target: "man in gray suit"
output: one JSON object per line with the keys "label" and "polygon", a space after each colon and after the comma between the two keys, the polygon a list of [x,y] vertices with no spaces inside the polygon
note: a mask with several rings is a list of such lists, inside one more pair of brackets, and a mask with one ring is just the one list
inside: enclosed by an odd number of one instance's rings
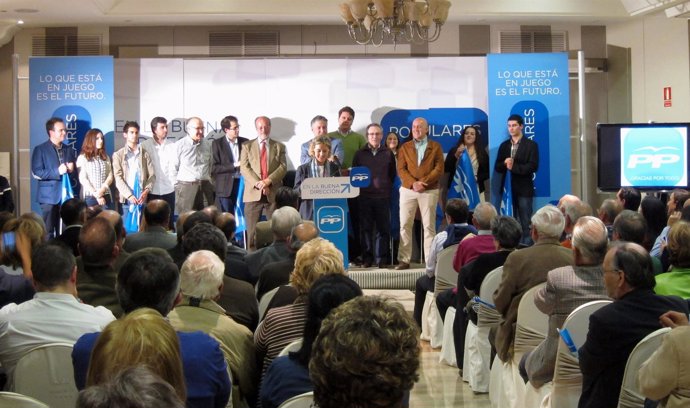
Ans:
{"label": "man in gray suit", "polygon": [[245,180],[245,187],[243,197],[245,205],[244,211],[249,241],[250,250],[255,249],[254,238],[255,227],[264,211],[268,220],[275,209],[275,194],[278,188],[282,186],[282,181],[287,171],[285,144],[270,139],[271,122],[268,117],[261,116],[256,118],[255,125],[257,132],[257,138],[244,143],[240,156],[241,173]]}
{"label": "man in gray suit", "polygon": [[171,209],[168,203],[160,198],[149,202],[144,209],[144,213],[145,227],[143,231],[127,236],[124,245],[124,250],[129,253],[133,252],[142,248],[153,247],[161,248],[167,250],[173,248],[177,242],[176,236],[167,231],[171,214]]}
{"label": "man in gray suit", "polygon": [[609,299],[604,285],[602,264],[608,248],[607,230],[602,221],[595,217],[587,216],[578,219],[572,233],[572,247],[574,266],[567,266],[548,271],[546,286],[534,294],[534,301],[538,309],[549,316],[549,324],[547,336],[536,349],[523,355],[520,365],[521,375],[537,388],[553,379],[559,339],[557,328],[562,327],[569,314],[580,305],[592,301]]}

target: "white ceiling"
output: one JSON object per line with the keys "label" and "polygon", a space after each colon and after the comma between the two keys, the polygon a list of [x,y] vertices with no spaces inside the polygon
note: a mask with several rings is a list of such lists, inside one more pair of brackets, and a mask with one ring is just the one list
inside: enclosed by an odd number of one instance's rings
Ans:
{"label": "white ceiling", "polygon": [[[0,27],[14,26],[19,19],[24,21],[24,27],[52,27],[105,24],[111,26],[138,25],[193,25],[216,24],[332,24],[340,22],[338,4],[345,0],[0,0]],[[449,21],[454,23],[477,24],[508,22],[531,24],[562,22],[574,22],[582,24],[601,24],[630,17],[620,0],[451,0],[453,5],[450,10]]]}

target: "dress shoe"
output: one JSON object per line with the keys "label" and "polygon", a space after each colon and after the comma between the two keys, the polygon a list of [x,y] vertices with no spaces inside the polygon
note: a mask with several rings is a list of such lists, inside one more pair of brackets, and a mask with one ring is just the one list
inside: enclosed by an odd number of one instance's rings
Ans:
{"label": "dress shoe", "polygon": [[409,263],[401,262],[395,267],[395,270],[404,270],[409,269],[410,265]]}
{"label": "dress shoe", "polygon": [[381,262],[377,264],[377,267],[381,269],[389,269],[393,266],[392,265],[384,263],[385,262]]}
{"label": "dress shoe", "polygon": [[365,261],[362,265],[363,268],[370,268],[372,265],[373,264],[369,261]]}

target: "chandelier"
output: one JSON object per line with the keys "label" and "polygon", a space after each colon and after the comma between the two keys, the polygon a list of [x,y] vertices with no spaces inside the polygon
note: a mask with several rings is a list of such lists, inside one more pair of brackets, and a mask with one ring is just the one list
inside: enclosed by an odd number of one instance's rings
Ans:
{"label": "chandelier", "polygon": [[[447,0],[426,0],[422,1],[408,0],[350,0],[340,5],[341,16],[347,25],[349,36],[360,45],[370,44],[379,47],[385,39],[389,39],[395,44],[402,41],[418,44],[435,41],[439,38],[442,26],[446,21],[451,3]],[[433,33],[429,30],[434,23]]]}

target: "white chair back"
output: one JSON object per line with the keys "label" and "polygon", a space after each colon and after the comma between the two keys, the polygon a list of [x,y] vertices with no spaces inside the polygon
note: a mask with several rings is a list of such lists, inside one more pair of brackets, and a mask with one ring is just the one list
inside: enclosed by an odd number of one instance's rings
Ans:
{"label": "white chair back", "polygon": [[548,329],[548,316],[541,312],[536,306],[534,302],[534,293],[544,287],[546,283],[542,283],[527,290],[521,299],[518,308],[516,327],[516,331],[514,347],[513,360],[518,363],[523,354],[539,345],[546,336]]}
{"label": "white chair back", "polygon": [[277,287],[265,293],[261,298],[259,302],[259,318],[262,322],[265,316],[266,310],[271,301],[280,287]]}
{"label": "white chair back", "polygon": [[308,392],[293,397],[287,400],[280,405],[279,408],[312,408],[314,401],[313,392]]}
{"label": "white chair back", "polygon": [[589,327],[589,321],[590,315],[602,307],[613,302],[609,300],[599,300],[595,301],[592,301],[579,306],[571,312],[565,321],[563,328],[567,329],[578,351],[585,343]]}
{"label": "white chair back", "polygon": [[78,394],[75,384],[71,354],[72,350],[72,344],[54,343],[35,348],[25,355],[18,362],[14,374],[14,382],[13,391],[32,397],[54,408],[71,408],[75,406]]}
{"label": "white chair back", "polygon": [[[470,353],[468,375],[468,381],[470,386],[474,392],[482,393],[489,392],[491,365],[490,366],[491,347],[488,339],[491,328],[499,323],[500,319],[500,314],[494,309],[480,303],[478,313],[477,334],[474,340],[474,344],[470,346]],[[502,266],[491,271],[483,280],[480,289],[479,297],[485,302],[489,304],[493,304],[493,294],[499,285],[502,278],[503,268]],[[500,377],[494,376],[494,382],[498,383],[496,388],[500,389],[499,381]]]}
{"label": "white chair back", "polygon": [[49,406],[35,399],[21,394],[10,392],[0,392],[0,408],[50,408]]}
{"label": "white chair back", "polygon": [[453,257],[458,248],[459,244],[455,244],[441,250],[437,255],[435,270],[435,287],[434,291],[436,295],[445,290],[453,288],[456,286],[458,275],[453,268],[452,263]]}
{"label": "white chair back", "polygon": [[500,284],[502,279],[503,269],[503,265],[489,272],[486,276],[482,282],[480,289],[479,297],[484,301],[488,303],[493,304],[493,295],[496,290]]}
{"label": "white chair back", "polygon": [[[439,362],[450,366],[457,367],[457,359],[455,351],[454,335],[453,330],[453,323],[449,324],[444,324],[443,328],[443,332],[441,350],[439,358]],[[447,322],[454,322],[456,314],[456,308],[451,306],[447,309],[444,321]]]}
{"label": "white chair back", "polygon": [[657,349],[661,346],[662,340],[664,335],[672,329],[668,328],[662,328],[651,333],[644,338],[635,346],[628,359],[626,366],[620,393],[619,398],[618,408],[630,408],[643,406],[645,398],[639,391],[638,372],[641,366],[653,353]]}
{"label": "white chair back", "polygon": [[297,351],[302,347],[303,339],[299,339],[294,341],[289,344],[282,349],[278,356],[286,356],[291,352],[295,352]]}

